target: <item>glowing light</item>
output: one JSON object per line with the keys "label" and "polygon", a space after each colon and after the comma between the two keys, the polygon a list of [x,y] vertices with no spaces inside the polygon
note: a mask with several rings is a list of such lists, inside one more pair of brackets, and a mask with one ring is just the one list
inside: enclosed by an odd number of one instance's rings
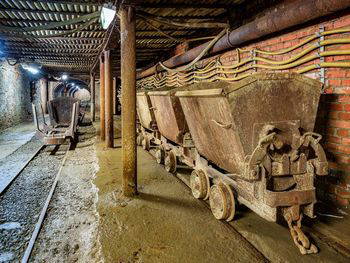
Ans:
{"label": "glowing light", "polygon": [[108,5],[104,5],[102,9],[100,18],[103,29],[108,29],[109,26],[113,20],[116,14],[116,12],[115,7]]}
{"label": "glowing light", "polygon": [[25,64],[21,66],[24,67],[22,68],[33,74],[34,75],[38,74],[40,71],[38,67],[37,69],[37,67]]}
{"label": "glowing light", "polygon": [[68,75],[67,74],[63,74],[61,78],[61,79],[65,81],[66,80],[68,79]]}

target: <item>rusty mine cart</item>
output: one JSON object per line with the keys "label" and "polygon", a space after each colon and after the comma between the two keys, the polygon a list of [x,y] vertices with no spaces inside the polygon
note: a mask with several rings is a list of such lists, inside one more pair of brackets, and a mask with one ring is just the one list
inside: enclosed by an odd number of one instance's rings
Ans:
{"label": "rusty mine cart", "polygon": [[79,100],[69,97],[59,97],[47,103],[49,115],[49,119],[50,125],[46,124],[45,118],[42,106],[41,109],[43,122],[40,129],[36,108],[35,104],[32,104],[34,120],[37,131],[36,133],[39,138],[43,141],[45,145],[61,145],[68,139],[72,142],[76,141],[76,136],[77,128],[79,120]]}
{"label": "rusty mine cart", "polygon": [[[243,80],[232,83],[225,82],[199,83],[172,90],[148,92],[158,128],[164,139],[158,150],[164,151],[164,145],[168,157],[172,152],[176,162],[178,157],[185,159],[188,155],[193,161],[188,164],[194,169],[189,180],[194,198],[208,199],[213,215],[218,219],[230,221],[234,219],[236,202],[240,202],[268,221],[276,222],[280,218],[284,218],[287,222],[294,242],[302,254],[317,253],[317,247],[311,243],[301,229],[301,221],[304,215],[314,218],[314,205],[316,201],[316,193],[314,179],[316,175],[323,176],[328,174],[328,164],[325,153],[320,144],[321,135],[314,133],[314,128],[322,86],[320,82],[295,73],[267,73],[263,74],[255,74]],[[192,146],[187,148],[182,142],[186,133],[191,139]],[[165,163],[168,171],[174,171],[174,166]],[[179,123],[176,116],[185,116],[184,122]],[[176,104],[177,99],[180,104]]]}

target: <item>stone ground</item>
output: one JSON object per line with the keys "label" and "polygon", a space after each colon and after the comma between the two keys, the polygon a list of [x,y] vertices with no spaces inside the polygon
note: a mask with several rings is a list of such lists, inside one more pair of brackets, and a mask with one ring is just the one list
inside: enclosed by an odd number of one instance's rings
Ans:
{"label": "stone ground", "polygon": [[[44,148],[29,164],[23,171],[4,192],[0,195],[0,262],[6,261],[19,262],[26,248],[41,210],[58,169],[63,156],[58,152],[52,156],[50,148]],[[37,139],[33,139],[2,160],[3,163],[6,160],[12,161],[21,156],[23,150],[24,154],[30,149],[36,150],[40,143]],[[1,169],[1,171],[6,173],[6,169]]]}
{"label": "stone ground", "polygon": [[70,151],[66,162],[62,170],[55,193],[51,201],[48,212],[38,239],[35,245],[32,257],[32,262],[102,262],[103,260],[100,250],[98,234],[98,227],[99,217],[96,211],[97,195],[97,189],[92,182],[98,169],[96,156],[94,152],[95,132],[94,127],[88,126],[79,127],[79,143],[74,151]]}
{"label": "stone ground", "polygon": [[[79,127],[80,137],[76,150],[70,152],[66,163],[62,170],[61,176],[31,258],[31,262],[190,262],[349,262],[350,258],[342,251],[337,250],[338,245],[331,247],[327,241],[314,233],[313,225],[318,226],[325,222],[311,223],[308,230],[321,252],[315,255],[301,256],[293,244],[286,226],[267,222],[245,207],[239,207],[236,219],[229,224],[214,219],[207,204],[192,197],[191,191],[187,186],[190,170],[181,170],[176,177],[166,172],[162,166],[157,164],[153,156],[138,147],[138,157],[139,195],[133,199],[122,198],[120,194],[121,177],[120,119],[115,121],[115,149],[108,149],[96,138],[93,126]],[[48,192],[47,187],[52,183],[52,176],[41,177],[40,174],[46,173],[45,166],[60,166],[49,159],[42,159],[37,165],[38,179],[31,187],[41,189],[42,197],[34,195],[32,199],[28,199],[29,193],[14,191],[12,199],[8,199],[6,214],[12,209],[19,219],[10,217],[3,219],[2,203],[0,198],[0,255],[0,262],[17,262],[19,258],[21,240],[30,238],[31,229],[22,230],[27,223],[21,211],[33,210],[33,214],[38,215]],[[350,225],[339,219],[330,218],[327,222],[331,226],[339,222],[342,227]],[[18,209],[16,205],[24,201],[29,207]],[[5,243],[3,236],[12,241]],[[350,249],[344,241],[345,250]],[[326,233],[321,226],[322,233]],[[331,238],[332,231],[327,238]]]}

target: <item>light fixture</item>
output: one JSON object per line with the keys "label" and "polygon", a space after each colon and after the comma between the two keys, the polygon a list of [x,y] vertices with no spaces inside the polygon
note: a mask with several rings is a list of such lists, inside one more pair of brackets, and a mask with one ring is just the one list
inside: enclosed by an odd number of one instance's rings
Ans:
{"label": "light fixture", "polygon": [[68,79],[68,75],[67,74],[63,74],[61,78],[61,79],[65,81],[66,80]]}
{"label": "light fixture", "polygon": [[26,70],[34,75],[38,74],[40,71],[38,66],[34,64],[22,64],[22,68]]}
{"label": "light fixture", "polygon": [[116,14],[116,8],[111,4],[106,4],[102,7],[100,19],[101,20],[102,28],[106,30],[109,26],[113,20]]}

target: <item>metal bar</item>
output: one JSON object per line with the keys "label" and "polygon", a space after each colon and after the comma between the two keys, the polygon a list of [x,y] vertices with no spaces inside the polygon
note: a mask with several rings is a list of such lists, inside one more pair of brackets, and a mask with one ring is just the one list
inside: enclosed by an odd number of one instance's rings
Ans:
{"label": "metal bar", "polygon": [[106,147],[111,148],[113,148],[114,142],[113,121],[113,85],[111,73],[111,50],[106,50],[108,51],[104,51],[105,81],[105,131],[106,143]]}
{"label": "metal bar", "polygon": [[122,156],[123,164],[122,191],[124,196],[134,196],[137,192],[137,162],[136,139],[136,40],[135,42],[136,34],[135,11],[134,7],[128,7],[122,6],[120,9],[120,19],[121,57],[122,64],[121,62],[122,108]]}
{"label": "metal bar", "polygon": [[100,137],[103,142],[105,139],[105,75],[104,70],[105,68],[104,63],[104,59],[102,55],[100,58]]}
{"label": "metal bar", "polygon": [[90,77],[90,86],[91,102],[91,106],[90,104],[91,110],[90,108],[91,112],[91,119],[94,123],[95,119],[95,74],[91,74]]}
{"label": "metal bar", "polygon": [[[270,34],[278,32],[283,30],[329,14],[348,8],[350,4],[350,0],[317,0],[313,1],[298,0],[285,3],[283,2],[275,7],[275,8],[266,12],[253,21],[246,24],[232,31],[228,34],[219,39],[208,53],[211,55],[240,45],[248,41],[254,40]],[[164,65],[169,68],[175,68],[191,61],[195,59],[210,42],[207,42],[188,51],[183,54],[171,58],[163,62]],[[164,69],[160,68],[156,65],[138,73],[137,76],[138,79],[146,77],[155,74]]]}

